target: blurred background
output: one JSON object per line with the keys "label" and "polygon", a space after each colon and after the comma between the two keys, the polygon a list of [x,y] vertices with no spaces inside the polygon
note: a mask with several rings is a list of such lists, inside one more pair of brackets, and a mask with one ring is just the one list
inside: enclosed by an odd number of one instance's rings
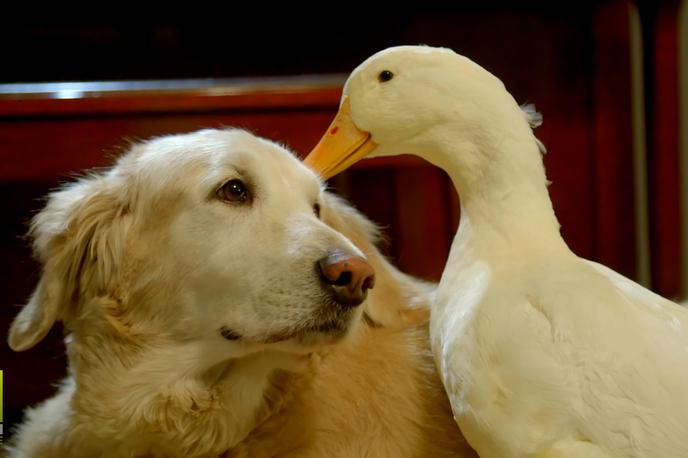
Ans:
{"label": "blurred background", "polygon": [[[462,1],[442,10],[412,10],[391,4],[377,12],[366,8],[331,12],[323,6],[320,17],[265,8],[250,12],[190,11],[133,17],[134,13],[116,12],[105,15],[50,13],[17,15],[0,28],[0,254],[0,327],[3,340],[11,320],[34,288],[39,271],[24,237],[29,219],[42,205],[41,196],[82,169],[108,165],[133,140],[207,127],[239,126],[282,142],[304,156],[323,133],[337,109],[342,84],[348,72],[375,51],[397,44],[424,44],[449,47],[468,56],[501,78],[518,101],[534,103],[544,116],[544,124],[535,132],[550,150],[545,159],[553,202],[566,240],[577,254],[606,264],[667,297],[680,298],[688,289],[688,1],[648,1],[568,2],[565,10],[552,1],[486,1]],[[439,279],[459,216],[458,200],[444,173],[413,157],[365,161],[332,181],[331,186],[386,229],[388,255],[405,270],[428,279]],[[14,355],[3,341],[0,345],[0,370],[4,370],[4,439],[25,407],[50,395],[66,367],[59,326],[36,349]]]}

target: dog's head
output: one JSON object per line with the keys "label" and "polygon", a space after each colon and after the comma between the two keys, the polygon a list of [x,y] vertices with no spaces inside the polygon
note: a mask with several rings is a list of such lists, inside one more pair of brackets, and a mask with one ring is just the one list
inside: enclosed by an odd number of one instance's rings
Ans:
{"label": "dog's head", "polygon": [[135,341],[163,336],[183,342],[202,339],[244,351],[267,344],[303,347],[343,337],[361,312],[358,306],[373,283],[372,271],[360,252],[350,241],[320,220],[319,210],[324,198],[320,180],[285,149],[240,130],[205,130],[190,134],[164,137],[136,145],[108,171],[88,176],[51,194],[45,208],[34,218],[31,229],[36,254],[43,267],[42,277],[28,304],[22,309],[11,327],[9,341],[13,350],[29,349],[44,337],[56,320],[62,320],[73,333],[97,323]]}

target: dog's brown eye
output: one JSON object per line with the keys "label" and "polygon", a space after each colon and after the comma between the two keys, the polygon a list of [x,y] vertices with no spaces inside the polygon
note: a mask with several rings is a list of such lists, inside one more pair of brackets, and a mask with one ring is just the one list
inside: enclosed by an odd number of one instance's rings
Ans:
{"label": "dog's brown eye", "polygon": [[222,337],[228,340],[239,340],[241,337],[241,335],[235,331],[231,330],[225,326],[220,327],[220,333]]}
{"label": "dog's brown eye", "polygon": [[217,192],[218,197],[225,201],[231,202],[242,203],[249,201],[250,195],[246,186],[241,180],[233,179],[224,184]]}
{"label": "dog's brown eye", "polygon": [[313,207],[313,210],[317,218],[320,218],[320,206],[317,202]]}

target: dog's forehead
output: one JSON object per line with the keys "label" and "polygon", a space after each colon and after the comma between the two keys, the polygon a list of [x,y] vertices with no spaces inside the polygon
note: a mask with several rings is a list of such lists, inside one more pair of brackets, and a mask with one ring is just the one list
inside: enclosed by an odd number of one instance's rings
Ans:
{"label": "dog's forehead", "polygon": [[148,143],[138,157],[137,161],[146,175],[161,174],[164,178],[161,182],[169,182],[171,178],[183,180],[193,176],[203,175],[206,180],[217,181],[231,177],[225,176],[238,171],[250,175],[250,178],[288,189],[295,189],[315,195],[320,192],[321,183],[316,174],[306,167],[288,150],[275,143],[255,136],[248,132],[237,129],[207,129],[190,134],[176,135],[159,138]]}
{"label": "dog's forehead", "polygon": [[262,182],[263,186],[273,185],[285,190],[292,190],[317,195],[320,191],[322,185],[316,174],[305,166],[287,149],[271,141],[257,137],[249,133],[241,131],[234,131],[225,137],[226,142],[222,148],[214,152],[212,168],[215,171],[232,170],[239,170],[243,173],[249,175],[254,180]]}

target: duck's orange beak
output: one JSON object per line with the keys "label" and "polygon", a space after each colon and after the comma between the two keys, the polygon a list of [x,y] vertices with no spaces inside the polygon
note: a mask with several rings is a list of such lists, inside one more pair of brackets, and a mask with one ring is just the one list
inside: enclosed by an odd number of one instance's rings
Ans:
{"label": "duck's orange beak", "polygon": [[336,116],[327,131],[315,147],[305,159],[304,163],[316,171],[325,179],[329,178],[345,170],[374,150],[378,146],[372,139],[370,133],[360,130],[353,122],[350,115],[350,105],[348,97],[345,97]]}

